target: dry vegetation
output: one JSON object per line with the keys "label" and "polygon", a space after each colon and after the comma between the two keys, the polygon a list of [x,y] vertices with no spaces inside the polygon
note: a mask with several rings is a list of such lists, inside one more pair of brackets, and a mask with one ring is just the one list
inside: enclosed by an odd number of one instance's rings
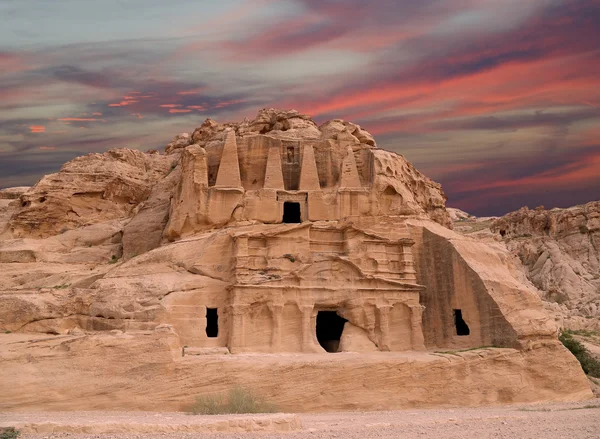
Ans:
{"label": "dry vegetation", "polygon": [[267,413],[274,413],[278,411],[276,406],[268,403],[257,397],[250,391],[240,386],[236,386],[229,391],[227,395],[221,394],[209,394],[197,396],[194,404],[187,409],[191,414],[198,415],[240,414]]}

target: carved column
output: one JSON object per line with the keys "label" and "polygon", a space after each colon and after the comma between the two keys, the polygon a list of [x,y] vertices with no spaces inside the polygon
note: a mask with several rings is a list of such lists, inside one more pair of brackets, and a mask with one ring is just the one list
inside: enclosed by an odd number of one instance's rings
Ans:
{"label": "carved column", "polygon": [[422,328],[422,314],[425,308],[424,306],[420,305],[410,305],[411,315],[411,341],[413,350],[425,350],[424,339]]}
{"label": "carved column", "polygon": [[385,351],[390,351],[389,334],[389,317],[392,306],[388,305],[378,307],[380,320],[379,319],[380,327],[379,327],[381,335],[380,350]]}
{"label": "carved column", "polygon": [[269,304],[268,306],[273,318],[273,327],[271,343],[271,349],[273,352],[277,352],[281,351],[281,338],[282,324],[283,304]]}
{"label": "carved column", "polygon": [[414,267],[414,263],[413,259],[412,250],[410,246],[406,245],[402,245],[401,253],[403,268],[403,280],[412,283],[416,283],[417,278],[416,275],[416,271]]}
{"label": "carved column", "polygon": [[311,325],[311,320],[314,307],[313,305],[301,305],[300,309],[302,313],[302,350],[305,352],[309,352],[313,350],[311,344],[312,340]]}
{"label": "carved column", "polygon": [[240,236],[235,241],[235,276],[238,281],[242,275],[248,275],[248,268],[250,268],[249,252],[248,243],[248,237]]}
{"label": "carved column", "polygon": [[231,325],[229,339],[229,349],[231,353],[240,352],[245,346],[245,315],[247,308],[246,306],[233,305],[231,309],[232,322]]}

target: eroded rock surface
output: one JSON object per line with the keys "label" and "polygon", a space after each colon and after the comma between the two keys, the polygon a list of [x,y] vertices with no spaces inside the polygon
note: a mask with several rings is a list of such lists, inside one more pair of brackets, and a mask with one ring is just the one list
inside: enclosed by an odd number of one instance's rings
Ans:
{"label": "eroded rock surface", "polygon": [[[297,410],[366,409],[436,405],[579,399],[591,395],[585,377],[572,356],[557,342],[557,328],[545,313],[536,291],[502,243],[477,240],[452,232],[442,187],[419,172],[402,156],[377,148],[372,136],[357,125],[336,119],[318,127],[310,118],[295,111],[265,109],[253,120],[223,124],[208,120],[190,134],[180,134],[166,147],[167,155],[121,149],[77,158],[34,186],[6,204],[4,233],[0,237],[0,329],[9,349],[3,352],[2,362],[22,383],[20,395],[0,390],[0,405],[6,408],[97,408],[176,409],[190,403],[194,394],[220,390],[234,382],[248,382],[263,394]],[[449,363],[438,352],[476,350],[491,345],[500,350],[467,354]],[[284,390],[303,387],[307,380],[315,384],[313,393]],[[368,398],[352,394],[357,385],[370,389]],[[55,402],[38,398],[42,388],[50,390]],[[30,371],[21,364],[43,360],[44,365]],[[442,382],[456,385],[436,394]],[[406,395],[389,406],[390,395]],[[85,389],[105,389],[95,396]],[[61,370],[65,379],[51,381]],[[279,378],[264,380],[265,371]],[[491,385],[484,395],[479,387]],[[325,393],[320,386],[333,386]]]}
{"label": "eroded rock surface", "polygon": [[495,220],[490,229],[504,238],[507,245],[520,259],[527,270],[528,277],[539,290],[543,292],[543,299],[550,303],[553,310],[566,316],[580,317],[579,324],[584,326],[597,324],[600,314],[600,202],[591,202],[584,205],[563,209],[546,210],[542,207],[532,210],[524,208]]}
{"label": "eroded rock surface", "polygon": [[136,150],[122,149],[115,149],[103,154],[91,154],[77,158],[65,164],[58,173],[45,176],[34,186],[20,196],[20,207],[10,220],[9,229],[14,237],[26,237],[43,238],[82,226],[114,219],[129,218],[135,207],[149,196],[153,185],[168,173],[172,163],[168,157],[152,154],[145,154]]}

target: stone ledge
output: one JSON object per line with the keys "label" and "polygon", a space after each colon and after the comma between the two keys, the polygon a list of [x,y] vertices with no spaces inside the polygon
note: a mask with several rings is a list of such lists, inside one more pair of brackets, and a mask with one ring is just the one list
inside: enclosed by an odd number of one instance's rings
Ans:
{"label": "stone ledge", "polygon": [[184,355],[202,356],[209,355],[228,355],[231,353],[227,347],[210,347],[206,348],[194,347],[184,347]]}
{"label": "stone ledge", "polygon": [[[137,434],[196,433],[213,433],[220,432],[231,433],[254,432],[281,432],[298,431],[302,429],[301,421],[298,415],[289,414],[193,416],[182,413],[153,413],[143,412],[138,414],[132,413],[122,416],[104,412],[64,413],[22,413],[0,414],[0,428],[12,426],[26,434],[53,434],[58,433],[81,434],[108,434],[131,433]],[[70,420],[74,416],[78,420]],[[29,423],[29,419],[37,420]]]}

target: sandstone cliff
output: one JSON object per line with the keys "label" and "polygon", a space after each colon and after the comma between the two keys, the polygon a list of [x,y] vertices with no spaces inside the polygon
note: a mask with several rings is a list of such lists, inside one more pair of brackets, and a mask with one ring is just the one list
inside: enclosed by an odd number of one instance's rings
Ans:
{"label": "sandstone cliff", "polygon": [[597,326],[600,315],[600,202],[591,202],[585,205],[562,209],[545,210],[542,206],[533,210],[524,208],[506,215],[494,221],[491,226],[492,231],[499,234],[509,247],[520,259],[526,268],[528,277],[542,293],[542,298],[550,303],[549,307],[560,315],[567,317],[580,317],[576,319],[566,319],[565,326]]}
{"label": "sandstone cliff", "polygon": [[[9,391],[10,383],[0,379],[0,409],[180,409],[198,393],[218,391],[241,381],[288,410],[377,409],[422,406],[581,399],[592,395],[577,362],[556,339],[557,328],[544,311],[536,291],[503,244],[472,239],[453,232],[442,189],[399,155],[377,148],[373,136],[355,124],[335,119],[320,126],[299,112],[266,109],[253,120],[223,124],[208,120],[193,132],[178,135],[166,148],[166,155],[121,149],[77,158],[31,187],[0,192],[0,362],[21,385],[19,392]],[[586,227],[596,230],[593,220]]]}

